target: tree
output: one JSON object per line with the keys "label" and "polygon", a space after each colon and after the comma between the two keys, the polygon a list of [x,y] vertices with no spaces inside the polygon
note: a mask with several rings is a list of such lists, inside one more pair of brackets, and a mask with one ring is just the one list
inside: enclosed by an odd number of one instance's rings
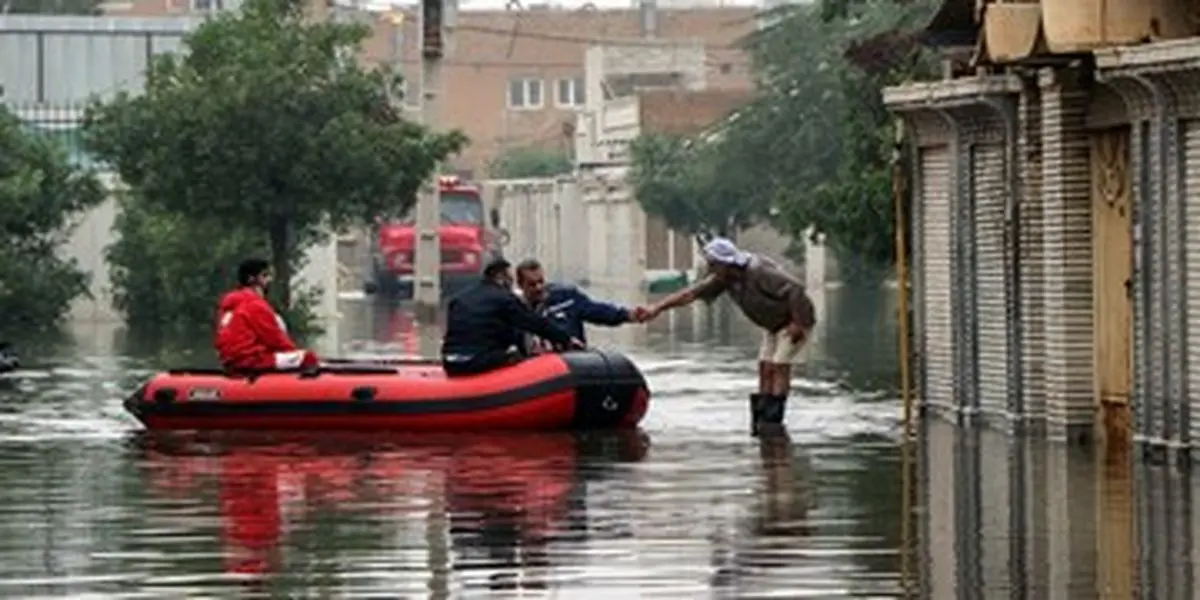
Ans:
{"label": "tree", "polygon": [[548,177],[569,173],[573,170],[574,165],[570,156],[567,152],[533,146],[514,148],[501,153],[489,166],[489,175],[494,178],[525,178]]}
{"label": "tree", "polygon": [[0,105],[0,316],[0,340],[46,335],[59,325],[74,299],[87,293],[88,278],[74,262],[58,257],[57,252],[70,232],[74,218],[82,212],[101,203],[105,196],[104,190],[92,173],[71,164],[65,151],[27,129],[16,116]]}
{"label": "tree", "polygon": [[634,143],[631,178],[639,200],[648,212],[661,215],[672,227],[692,231],[728,231],[770,214],[777,228],[798,238],[811,230],[822,235],[851,280],[860,276],[875,280],[893,263],[893,225],[889,167],[893,118],[882,104],[881,89],[921,72],[930,65],[911,32],[930,13],[932,1],[892,2],[877,0],[826,0],[814,4],[788,6],[767,15],[773,23],[744,41],[755,63],[757,94],[752,101],[703,138],[641,138]]}
{"label": "tree", "polygon": [[[247,256],[263,256],[268,252],[266,240],[251,228],[223,224],[218,218],[196,219],[165,211],[158,204],[147,202],[135,193],[120,197],[120,210],[113,227],[117,238],[104,252],[109,265],[114,307],[124,315],[133,342],[147,344],[158,350],[179,340],[192,339],[212,326],[215,299],[234,285],[236,265]],[[319,332],[308,309],[317,302],[320,288],[299,288],[294,290],[291,306],[281,311],[290,331],[298,336]],[[212,237],[212,231],[221,231],[221,236]]]}
{"label": "tree", "polygon": [[0,15],[7,14],[63,14],[86,15],[101,15],[100,5],[103,0],[0,0]]}
{"label": "tree", "polygon": [[89,148],[114,167],[148,209],[192,222],[212,224],[190,243],[205,245],[221,244],[229,231],[243,232],[268,249],[277,280],[274,297],[284,310],[292,306],[290,283],[302,251],[335,230],[412,203],[418,189],[440,162],[459,150],[467,140],[458,132],[436,133],[402,118],[387,98],[398,97],[398,82],[383,71],[362,69],[353,59],[369,31],[364,26],[306,20],[303,0],[248,0],[240,12],[224,13],[206,22],[185,39],[185,55],[159,55],[148,70],[146,88],[141,95],[122,94],[105,103],[93,103],[86,112],[84,130]]}
{"label": "tree", "polygon": [[894,262],[894,254],[889,164],[893,134],[893,118],[882,104],[881,89],[931,69],[928,58],[910,33],[924,23],[933,7],[933,1],[895,2],[876,0],[825,0],[814,5],[795,7],[748,42],[760,81],[760,98],[743,112],[736,128],[753,145],[766,149],[749,164],[734,153],[726,157],[727,164],[769,171],[762,190],[778,209],[780,228],[797,236],[812,227],[836,253],[851,278],[858,274],[874,278]]}
{"label": "tree", "polygon": [[765,214],[769,206],[765,196],[746,193],[748,189],[754,187],[757,171],[747,168],[736,170],[725,169],[722,162],[727,154],[735,154],[743,139],[728,127],[720,127],[715,131],[696,137],[673,135],[643,135],[632,142],[630,179],[636,198],[647,213],[661,218],[673,230],[694,234],[729,236],[750,225]]}
{"label": "tree", "polygon": [[[231,271],[241,258],[250,255],[265,255],[265,243],[255,243],[254,234],[245,228],[225,228],[217,219],[193,220],[166,211],[132,193],[120,198],[120,209],[113,228],[117,235],[114,242],[105,250],[105,257],[110,267],[114,306],[123,315],[138,337],[166,332],[187,333],[196,326],[211,327],[215,299],[233,283],[235,278]],[[211,237],[212,231],[221,231],[221,236]]]}

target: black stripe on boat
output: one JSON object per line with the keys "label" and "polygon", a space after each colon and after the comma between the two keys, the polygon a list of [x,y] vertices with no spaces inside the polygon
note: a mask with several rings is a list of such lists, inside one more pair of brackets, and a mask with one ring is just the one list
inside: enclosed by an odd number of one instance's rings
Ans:
{"label": "black stripe on boat", "polygon": [[633,408],[637,397],[646,387],[646,382],[640,371],[629,358],[621,354],[600,351],[566,353],[562,355],[572,374],[577,392],[577,398],[572,426],[578,428],[603,428],[617,426]]}

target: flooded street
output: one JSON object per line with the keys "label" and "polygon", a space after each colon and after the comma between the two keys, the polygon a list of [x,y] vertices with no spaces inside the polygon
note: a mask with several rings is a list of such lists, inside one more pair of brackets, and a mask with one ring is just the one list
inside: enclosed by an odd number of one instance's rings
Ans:
{"label": "flooded street", "polygon": [[[437,598],[463,597],[794,598],[813,597],[1050,598],[1132,598],[1139,586],[1155,598],[1191,598],[1192,517],[1190,483],[1181,476],[1062,450],[1047,452],[996,434],[964,434],[938,423],[908,462],[898,446],[901,408],[895,392],[895,334],[890,299],[831,290],[824,324],[788,407],[789,437],[748,435],[747,396],[755,387],[756,334],[737,317],[680,314],[645,327],[594,332],[592,345],[627,348],[650,380],[654,402],[640,432],[578,435],[362,436],[150,435],[122,412],[121,399],[157,365],[99,350],[106,343],[82,342],[80,352],[0,381],[0,597],[276,597]],[[404,312],[357,303],[347,307],[338,345],[347,355],[411,352],[413,324]]]}

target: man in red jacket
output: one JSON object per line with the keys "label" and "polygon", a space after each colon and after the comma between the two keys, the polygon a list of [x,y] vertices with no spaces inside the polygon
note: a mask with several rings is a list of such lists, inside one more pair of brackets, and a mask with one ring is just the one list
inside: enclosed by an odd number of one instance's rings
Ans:
{"label": "man in red jacket", "polygon": [[224,367],[231,370],[254,372],[313,368],[319,365],[318,357],[312,352],[298,348],[288,336],[284,322],[275,312],[264,295],[271,278],[268,261],[253,258],[242,261],[238,271],[239,288],[229,292],[221,299],[218,312],[214,346]]}

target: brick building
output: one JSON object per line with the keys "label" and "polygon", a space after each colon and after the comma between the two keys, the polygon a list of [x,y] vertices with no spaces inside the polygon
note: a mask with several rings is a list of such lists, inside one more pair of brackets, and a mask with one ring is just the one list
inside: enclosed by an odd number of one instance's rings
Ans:
{"label": "brick building", "polygon": [[1192,327],[1200,307],[1200,133],[1200,35],[1192,3],[1111,0],[1102,11],[1090,0],[1048,0],[1013,4],[948,0],[925,32],[945,55],[945,79],[888,89],[884,99],[906,122],[912,139],[914,304],[920,391],[925,408],[955,415],[981,416],[1009,427],[1014,423],[1044,425],[1053,438],[1086,441],[1096,432],[1156,448],[1200,448],[1200,328]]}
{"label": "brick building", "polygon": [[[534,145],[569,151],[573,146],[576,114],[586,102],[584,59],[588,47],[599,44],[631,48],[650,47],[667,42],[696,42],[704,47],[707,89],[749,89],[751,85],[749,58],[735,44],[756,28],[754,7],[659,9],[650,20],[641,10],[552,9],[460,11],[452,47],[443,63],[444,94],[439,119],[446,127],[460,128],[473,142],[453,166],[483,176],[489,162],[504,150]],[[419,95],[420,68],[418,26],[413,7],[400,20],[367,13],[337,15],[321,0],[314,0],[314,13],[327,17],[355,19],[370,24],[375,32],[364,48],[363,59],[371,64],[396,63],[408,79],[408,95],[415,103]],[[130,0],[109,3],[107,14],[127,16],[176,15],[235,5],[238,0]]]}
{"label": "brick building", "polygon": [[[473,141],[457,165],[484,174],[488,162],[507,149],[535,145],[568,151],[573,147],[577,113],[586,103],[584,56],[590,45],[623,46],[651,45],[642,36],[641,18],[637,10],[594,11],[532,10],[528,11],[473,11],[460,13],[452,53],[443,72],[445,94],[440,119],[448,126],[461,128]],[[660,10],[656,38],[663,41],[700,41],[705,47],[708,88],[747,88],[751,85],[747,55],[733,48],[736,41],[754,29],[753,9]],[[419,66],[415,23],[408,19],[403,27],[404,67],[412,82],[417,80]],[[368,50],[368,57],[383,61],[388,54],[374,43]]]}

